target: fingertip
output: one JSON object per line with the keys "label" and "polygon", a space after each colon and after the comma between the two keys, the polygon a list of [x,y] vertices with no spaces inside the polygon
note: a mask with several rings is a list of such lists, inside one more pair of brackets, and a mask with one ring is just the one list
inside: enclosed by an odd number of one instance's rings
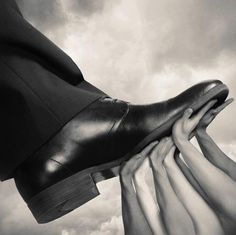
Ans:
{"label": "fingertip", "polygon": [[143,158],[144,155],[142,153],[138,153],[138,155],[137,153],[135,158],[138,159]]}
{"label": "fingertip", "polygon": [[208,105],[211,107],[215,105],[216,104],[218,100],[216,99],[209,101]]}
{"label": "fingertip", "polygon": [[227,102],[228,100],[228,104],[232,103],[234,100],[234,98],[232,97],[230,98],[225,102]]}
{"label": "fingertip", "polygon": [[193,109],[191,108],[189,108],[185,110],[184,114],[187,115],[191,115],[193,113]]}
{"label": "fingertip", "polygon": [[159,142],[160,141],[156,140],[152,142],[145,147],[141,152],[142,153],[146,155],[152,150],[153,150],[153,149]]}
{"label": "fingertip", "polygon": [[173,145],[170,150],[170,152],[173,152],[174,153],[176,149],[176,147],[177,146]]}
{"label": "fingertip", "polygon": [[215,99],[213,99],[208,102],[210,103],[215,103],[219,100]]}
{"label": "fingertip", "polygon": [[186,110],[187,113],[192,113],[193,111],[193,109],[191,108],[189,108],[187,109]]}
{"label": "fingertip", "polygon": [[151,142],[150,146],[153,148],[154,147],[157,145],[158,145],[159,141],[158,140],[154,140],[156,141]]}
{"label": "fingertip", "polygon": [[154,146],[157,145],[159,142],[160,141],[156,140],[151,143],[153,147]]}
{"label": "fingertip", "polygon": [[163,137],[165,138],[162,138],[157,146],[159,146],[165,143],[166,141],[167,143],[168,137]]}
{"label": "fingertip", "polygon": [[169,137],[166,137],[162,138],[160,142],[157,146],[157,147],[162,148],[165,146],[167,147],[171,145],[170,144],[174,141],[172,141],[171,137],[167,136]]}
{"label": "fingertip", "polygon": [[217,103],[219,101],[217,99],[213,99],[212,102],[213,103]]}
{"label": "fingertip", "polygon": [[163,138],[163,142],[167,142],[169,140],[169,136],[168,138],[167,136]]}

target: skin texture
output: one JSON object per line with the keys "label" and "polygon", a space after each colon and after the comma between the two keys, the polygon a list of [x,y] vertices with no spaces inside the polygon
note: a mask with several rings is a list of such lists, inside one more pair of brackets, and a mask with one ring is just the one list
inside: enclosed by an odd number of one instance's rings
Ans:
{"label": "skin texture", "polygon": [[163,138],[160,142],[153,150],[149,157],[153,174],[154,181],[156,192],[156,196],[160,209],[160,214],[167,232],[167,234],[172,235],[195,234],[193,224],[189,215],[175,193],[170,183],[166,172],[163,166],[163,161],[165,157],[169,154],[172,147],[173,147],[173,143],[170,138]]}
{"label": "skin texture", "polygon": [[[223,153],[213,140],[208,134],[206,130],[209,125],[216,117],[216,116],[230,104],[235,100],[231,98],[215,109],[210,109],[201,119],[198,124],[196,128],[190,135],[189,139],[195,136],[204,155],[211,163],[222,170],[230,175],[232,179],[236,180],[236,166],[235,162],[231,160],[228,156]],[[178,166],[182,172],[191,184],[205,200],[208,200],[208,204],[211,204],[212,207],[214,207],[208,199],[206,194],[194,177],[189,169],[185,163],[180,159],[179,152],[178,148],[175,152],[175,160]],[[218,208],[213,208],[216,209]]]}
{"label": "skin texture", "polygon": [[[228,174],[231,178],[235,180],[236,165],[234,161],[231,160],[228,156],[224,154],[216,144],[213,139],[209,136],[206,130],[209,125],[216,117],[216,116],[230,104],[233,102],[233,98],[230,98],[224,103],[220,106],[214,109],[210,109],[201,119],[198,124],[196,128],[190,135],[190,139],[195,136],[204,155],[211,163]],[[187,166],[181,159],[179,155],[179,150],[175,151],[175,156],[174,158],[178,166],[187,179],[191,184],[206,201],[213,207],[215,206],[211,202],[208,198],[207,195],[196,180]],[[218,208],[213,208],[216,210]]]}
{"label": "skin texture", "polygon": [[127,235],[141,235],[145,234],[149,235],[153,234],[149,226],[146,218],[139,204],[138,198],[137,198],[135,190],[133,186],[133,177],[135,172],[139,167],[144,160],[146,156],[156,143],[155,142],[145,147],[142,152],[134,156],[128,161],[123,163],[120,169],[120,177],[122,205],[122,215],[125,233]]}
{"label": "skin texture", "polygon": [[[235,163],[226,156],[206,133],[206,129],[219,112],[233,101],[230,99],[216,109],[211,109],[214,105],[216,101],[211,101],[196,114],[192,117],[192,109],[187,109],[182,118],[177,121],[173,127],[173,133],[172,137],[166,137],[159,142],[157,141],[150,144],[141,152],[133,157],[128,161],[123,163],[120,169],[120,177],[122,196],[122,211],[125,233],[128,234],[180,235],[184,234],[209,235],[207,234],[221,235],[225,234],[221,222],[227,217],[232,221],[236,221],[235,217],[236,205],[235,201],[236,193],[236,186],[234,177]],[[150,188],[152,186],[147,181],[147,173],[152,171],[156,200],[154,198]],[[197,150],[193,144],[188,140],[195,135],[196,136],[203,152],[206,156]],[[228,230],[226,234],[234,234],[235,228]],[[181,152],[184,162],[180,157]]]}
{"label": "skin texture", "polygon": [[147,174],[150,170],[149,158],[148,160],[147,156],[140,166],[135,172],[134,177],[134,184],[139,204],[146,219],[154,235],[166,235],[165,229],[163,225],[159,207],[154,198],[151,192],[150,185],[149,186],[146,180]]}
{"label": "skin texture", "polygon": [[181,201],[188,212],[191,218],[193,218],[194,230],[197,235],[206,235],[211,234],[220,235],[224,234],[222,227],[218,218],[212,209],[208,205],[198,192],[193,188],[179,168],[177,164],[174,159],[174,154],[176,147],[174,146],[166,157],[164,161],[164,165],[170,180],[171,184],[175,191],[178,196],[179,200]]}
{"label": "skin texture", "polygon": [[[200,121],[210,108],[214,105],[214,101],[210,102],[202,109],[195,116],[191,117],[192,111],[191,109],[186,110],[182,118],[177,121],[173,127],[173,138],[177,147],[180,151],[192,174],[206,194],[209,199],[214,206],[224,215],[235,221],[236,221],[236,182],[227,174],[222,170],[211,163],[202,153],[198,151],[196,147],[189,142],[189,137],[192,131],[196,128]],[[210,148],[215,147],[210,145]]]}
{"label": "skin texture", "polygon": [[212,138],[208,135],[207,131],[207,127],[223,109],[233,102],[233,99],[231,98],[224,103],[220,106],[207,112],[204,116],[200,121],[197,127],[195,134],[196,137],[200,147],[205,157],[214,165],[219,168],[232,178],[235,182],[236,180],[236,166],[235,162],[228,157],[217,145]]}
{"label": "skin texture", "polygon": [[[120,172],[120,177],[122,192],[122,212],[125,231],[125,234],[143,234],[170,235],[195,234],[193,224],[187,212],[177,197],[169,182],[168,177],[163,167],[162,163],[164,158],[168,153],[173,143],[164,138],[159,144],[153,143],[146,147],[140,154],[136,155],[123,165]],[[150,166],[151,164],[156,192],[156,196],[158,204],[155,201],[148,185],[145,179],[147,170],[150,170]]]}

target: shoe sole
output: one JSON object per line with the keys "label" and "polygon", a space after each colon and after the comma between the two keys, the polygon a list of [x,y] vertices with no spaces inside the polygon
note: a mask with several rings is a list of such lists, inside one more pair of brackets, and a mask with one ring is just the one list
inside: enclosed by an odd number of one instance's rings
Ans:
{"label": "shoe sole", "polygon": [[[98,189],[95,183],[117,176],[119,173],[119,166],[123,161],[128,159],[142,150],[146,145],[155,140],[158,135],[160,138],[160,133],[163,133],[167,125],[170,129],[174,121],[171,119],[166,122],[161,126],[154,130],[139,143],[127,154],[123,157],[115,161],[88,168],[73,175],[45,189],[30,199],[27,203],[28,206],[38,223],[47,223],[56,219],[70,212],[96,197],[100,194]],[[228,89],[224,84],[220,84],[211,89],[194,103],[193,103],[191,107],[195,112],[209,101],[221,95],[222,101],[227,97]],[[182,112],[174,119],[176,119],[182,116],[183,112]]]}

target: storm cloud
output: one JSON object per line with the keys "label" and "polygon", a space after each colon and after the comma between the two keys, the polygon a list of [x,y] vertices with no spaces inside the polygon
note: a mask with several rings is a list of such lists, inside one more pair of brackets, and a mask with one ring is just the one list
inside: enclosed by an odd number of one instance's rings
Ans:
{"label": "storm cloud", "polygon": [[[197,1],[153,0],[148,1],[138,0],[112,0],[17,0],[19,6],[26,19],[67,53],[78,64],[86,79],[113,97],[137,103],[150,103],[170,98],[192,85],[205,79],[220,79],[230,87],[230,96],[236,97],[236,84],[235,80],[236,70],[236,0],[201,0]],[[7,235],[40,235],[44,234],[57,235],[73,235],[78,234],[89,235],[118,235],[123,234],[121,214],[119,182],[117,178],[99,184],[101,195],[68,215],[52,223],[38,226],[17,191],[12,180],[0,184],[0,234]],[[236,158],[236,127],[235,122],[236,106],[234,102],[221,114],[209,128],[209,132],[229,157]]]}

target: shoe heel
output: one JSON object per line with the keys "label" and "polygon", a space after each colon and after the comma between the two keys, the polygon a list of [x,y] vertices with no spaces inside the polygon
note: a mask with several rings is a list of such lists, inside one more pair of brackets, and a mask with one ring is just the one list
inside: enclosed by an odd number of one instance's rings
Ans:
{"label": "shoe heel", "polygon": [[48,188],[47,188],[36,195],[27,202],[28,206],[38,223],[46,223],[56,219],[66,214],[85,203],[99,195],[99,192],[95,183],[93,179],[90,174],[76,174],[67,178]]}

